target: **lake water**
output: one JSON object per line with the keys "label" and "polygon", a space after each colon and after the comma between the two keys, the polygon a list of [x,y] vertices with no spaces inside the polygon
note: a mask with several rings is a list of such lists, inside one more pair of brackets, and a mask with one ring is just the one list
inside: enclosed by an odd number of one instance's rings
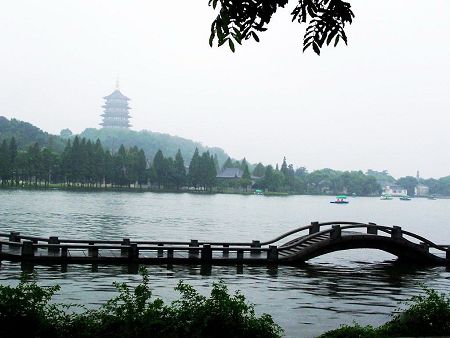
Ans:
{"label": "lake water", "polygon": [[[383,225],[396,225],[425,237],[439,244],[450,244],[450,200],[431,200],[423,199],[382,201],[377,198],[350,198],[348,205],[329,204],[331,197],[311,196],[267,197],[263,196],[136,193],[115,193],[111,192],[85,193],[54,191],[40,191],[0,190],[0,232],[19,231],[23,234],[83,239],[120,239],[127,237],[137,240],[178,240],[235,241],[268,240],[294,228],[316,221],[349,221],[372,222]],[[312,337],[345,323],[353,323],[380,325],[389,319],[389,314],[403,301],[420,292],[420,283],[450,293],[450,272],[443,267],[396,266],[394,256],[375,250],[352,250],[325,255],[312,260],[304,267],[252,267],[220,266],[207,269],[197,266],[149,266],[150,280],[155,295],[169,301],[177,298],[174,288],[179,280],[185,280],[206,295],[214,281],[224,280],[232,291],[241,290],[250,302],[255,304],[258,313],[268,312],[284,329],[287,337]],[[69,265],[66,272],[55,266],[35,266],[40,285],[60,284],[62,288],[55,300],[63,302],[88,304],[93,307],[114,295],[113,281],[123,281],[135,285],[141,278],[124,266],[109,266]],[[0,284],[16,284],[21,271],[20,264],[3,262],[0,266]]]}

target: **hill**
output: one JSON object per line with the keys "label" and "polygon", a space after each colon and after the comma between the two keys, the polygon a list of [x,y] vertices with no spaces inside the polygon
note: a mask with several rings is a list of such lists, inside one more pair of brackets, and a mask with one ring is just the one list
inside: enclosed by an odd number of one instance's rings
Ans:
{"label": "hill", "polygon": [[42,147],[47,147],[53,149],[54,151],[61,152],[64,148],[66,142],[58,136],[50,134],[29,123],[18,120],[13,118],[9,121],[5,116],[0,116],[0,141],[14,137],[19,148],[20,149],[25,149],[29,146],[37,142]]}
{"label": "hill", "polygon": [[158,150],[162,151],[164,155],[174,157],[178,149],[180,149],[186,164],[188,164],[194,153],[196,147],[201,152],[209,150],[211,154],[216,154],[220,164],[224,163],[228,157],[223,149],[216,147],[207,147],[198,142],[176,136],[144,130],[139,132],[125,129],[116,129],[106,128],[100,129],[88,128],[78,135],[95,141],[98,137],[106,149],[116,151],[122,143],[126,147],[131,147],[136,146],[144,150],[148,159],[152,160]]}
{"label": "hill", "polygon": [[[174,157],[178,149],[180,149],[185,160],[185,164],[189,164],[196,147],[201,152],[209,150],[211,154],[216,154],[220,164],[224,163],[228,157],[223,149],[216,147],[207,147],[198,142],[176,136],[143,130],[139,132],[125,129],[100,129],[88,128],[81,133],[78,137],[84,137],[95,141],[99,138],[105,148],[116,152],[122,143],[126,148],[136,146],[144,150],[148,159],[152,160],[157,151],[161,150],[165,156],[170,156]],[[57,152],[62,152],[65,146],[66,139],[59,136],[50,134],[27,122],[21,121],[13,118],[9,121],[6,117],[0,116],[0,142],[6,139],[15,138],[18,145],[19,149],[25,149],[29,146],[37,142],[41,147],[48,147]]]}

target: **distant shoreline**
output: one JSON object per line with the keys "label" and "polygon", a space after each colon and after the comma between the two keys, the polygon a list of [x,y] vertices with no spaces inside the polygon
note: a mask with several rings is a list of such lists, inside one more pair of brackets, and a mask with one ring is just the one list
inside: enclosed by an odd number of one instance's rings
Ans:
{"label": "distant shoreline", "polygon": [[[182,189],[178,190],[174,189],[157,189],[145,187],[103,187],[69,186],[62,186],[58,184],[53,184],[49,186],[38,185],[36,186],[32,185],[22,186],[0,186],[0,190],[17,190],[40,191],[60,191],[83,192],[122,192],[143,193],[147,192],[156,193],[172,193],[181,194],[183,193],[209,195],[221,194],[230,195],[255,195],[254,191],[219,191],[215,190],[211,191],[207,190]],[[332,197],[337,195],[335,194],[304,194],[285,192],[265,192],[259,196],[273,196],[277,197],[296,196],[327,196]],[[368,197],[379,198],[379,195],[361,195],[355,196],[349,195],[349,197]],[[447,199],[450,197],[443,196],[439,196],[438,199]],[[416,198],[428,198],[426,197],[413,197]]]}

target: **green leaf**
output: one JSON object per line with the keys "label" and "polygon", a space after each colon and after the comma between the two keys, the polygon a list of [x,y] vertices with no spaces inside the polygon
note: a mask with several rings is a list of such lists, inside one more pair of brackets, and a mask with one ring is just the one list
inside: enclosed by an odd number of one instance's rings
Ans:
{"label": "green leaf", "polygon": [[320,49],[318,44],[317,43],[313,43],[313,48],[314,52],[318,55],[320,55]]}
{"label": "green leaf", "polygon": [[233,42],[230,38],[228,41],[229,41],[229,46],[232,52],[234,53],[235,51],[235,47]]}
{"label": "green leaf", "polygon": [[260,41],[259,38],[256,33],[252,31],[251,33],[255,41],[258,42]]}
{"label": "green leaf", "polygon": [[334,47],[336,47],[339,41],[340,36],[338,35],[335,40]]}

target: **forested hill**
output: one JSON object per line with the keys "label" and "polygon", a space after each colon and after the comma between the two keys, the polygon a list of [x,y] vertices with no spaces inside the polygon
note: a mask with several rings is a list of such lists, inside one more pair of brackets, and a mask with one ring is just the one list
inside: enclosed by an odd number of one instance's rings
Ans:
{"label": "forested hill", "polygon": [[29,146],[37,142],[42,147],[47,147],[57,152],[61,152],[64,149],[65,143],[59,136],[53,135],[43,131],[37,127],[29,123],[18,120],[13,118],[10,120],[0,115],[0,143],[4,140],[8,140],[14,136],[19,149],[25,149]]}
{"label": "forested hill", "polygon": [[204,146],[200,143],[187,139],[176,136],[148,131],[136,131],[121,129],[97,129],[89,128],[82,132],[79,136],[95,141],[99,138],[103,146],[107,149],[115,151],[123,144],[127,148],[135,146],[144,150],[147,157],[152,160],[158,150],[162,150],[164,156],[171,157],[175,157],[177,151],[179,148],[185,160],[189,161],[192,157],[196,147],[201,153],[207,150],[213,155],[216,154],[220,165],[224,163],[228,157],[223,149],[215,147],[211,148]]}
{"label": "forested hill", "polygon": [[[127,149],[136,146],[144,150],[148,159],[152,160],[157,151],[161,150],[166,157],[174,157],[179,148],[183,156],[188,161],[191,159],[197,147],[200,153],[209,150],[212,155],[216,154],[220,164],[224,163],[228,157],[223,149],[215,147],[210,148],[191,140],[171,135],[148,131],[139,131],[112,129],[97,129],[89,128],[82,132],[79,136],[95,141],[100,139],[104,147],[110,150],[117,151],[122,143]],[[0,144],[4,139],[8,140],[14,136],[19,149],[25,149],[34,143],[38,143],[40,147],[44,147],[49,148],[58,153],[62,152],[66,144],[66,140],[59,136],[50,134],[31,124],[13,118],[10,120],[0,115]]]}

